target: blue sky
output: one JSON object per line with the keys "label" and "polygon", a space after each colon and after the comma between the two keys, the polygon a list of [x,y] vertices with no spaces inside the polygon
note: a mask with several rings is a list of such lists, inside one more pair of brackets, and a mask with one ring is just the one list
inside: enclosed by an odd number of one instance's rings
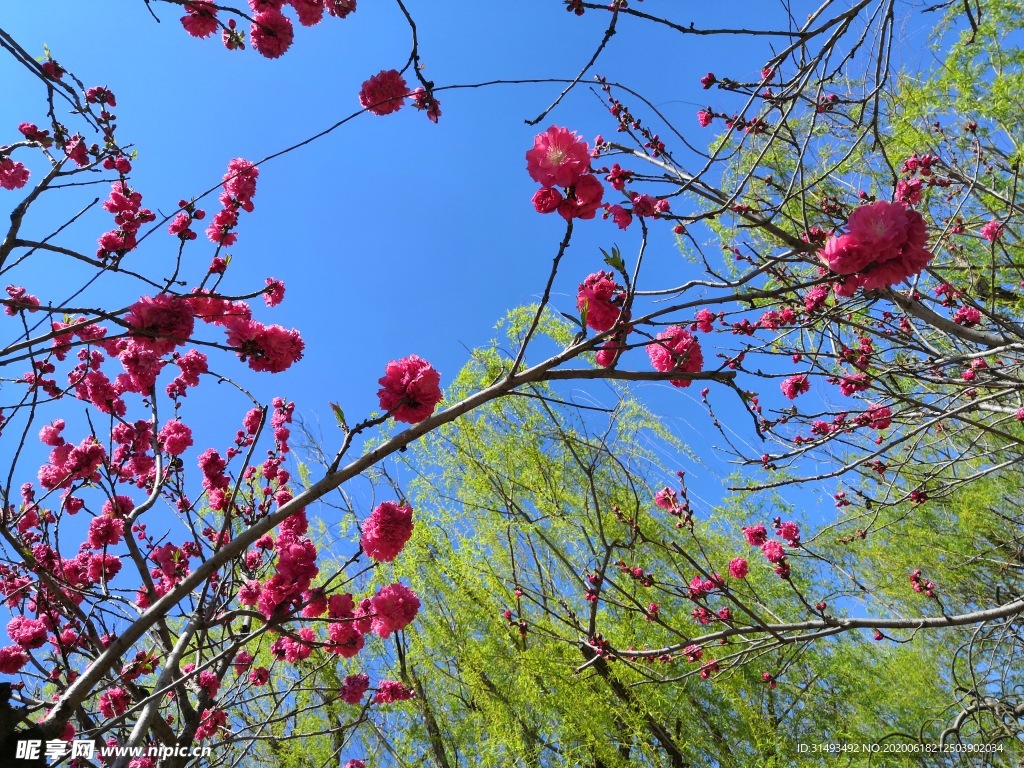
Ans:
{"label": "blue sky", "polygon": [[[228,355],[212,356],[210,366],[241,381],[263,400],[279,394],[297,402],[297,411],[309,422],[321,421],[329,440],[336,435],[327,401],[340,402],[352,423],[377,408],[377,381],[389,360],[415,353],[433,362],[447,384],[468,358],[468,350],[487,342],[506,309],[538,299],[564,228],[559,216],[539,216],[529,203],[536,186],[525,171],[525,155],[535,133],[552,124],[568,126],[590,140],[597,134],[614,135],[614,123],[592,86],[582,84],[536,128],[523,122],[538,115],[563,88],[558,82],[451,89],[439,92],[444,116],[436,126],[410,107],[390,116],[359,115],[324,138],[261,166],[255,213],[243,215],[224,291],[256,291],[269,275],[286,281],[285,304],[269,310],[256,300],[260,320],[300,329],[307,346],[304,360],[282,375],[254,375]],[[357,113],[360,82],[381,70],[403,66],[411,37],[396,4],[363,2],[348,20],[328,18],[316,28],[296,27],[295,45],[280,59],[269,62],[251,50],[230,53],[216,40],[193,40],[180,28],[178,7],[153,3],[162,23],[155,23],[141,1],[116,3],[117,15],[100,16],[93,8],[68,16],[68,4],[57,0],[12,0],[5,8],[4,28],[34,55],[44,46],[87,85],[107,85],[118,97],[119,139],[139,152],[131,180],[147,206],[164,213],[218,183],[231,157],[258,161]],[[591,11],[579,19],[554,0],[541,3],[414,3],[424,73],[441,88],[496,80],[574,77],[602,36],[609,16]],[[685,36],[625,17],[593,71],[640,91],[689,137],[705,141],[696,124],[696,110],[722,98],[701,88],[699,78],[709,70],[738,79],[754,79],[771,54],[771,39]],[[699,387],[682,390],[654,383],[640,385],[657,411],[708,464],[690,476],[695,492],[714,504],[730,468],[707,450],[719,442],[699,404]],[[639,230],[619,231],[610,221],[579,222],[553,293],[554,309],[574,312],[576,283],[603,266],[599,249],[618,244],[629,262],[639,246]],[[196,428],[198,447],[227,447],[248,404],[217,392],[210,400],[190,396],[182,416]],[[671,286],[696,276],[698,267],[679,254],[668,224],[655,221],[647,253],[645,288]],[[22,120],[46,123],[39,85],[3,58],[0,68],[9,95],[0,109],[5,136]],[[697,26],[784,27],[781,5],[747,0],[732,5],[728,20],[712,5],[689,10]],[[79,275],[41,259],[9,279],[53,300],[80,283]],[[159,275],[174,256],[177,241],[160,230],[128,258],[140,271]],[[106,195],[103,185],[67,193],[59,203],[33,212],[38,230],[65,219],[93,194]],[[92,253],[96,236],[110,227],[108,214],[94,210],[66,232],[66,242]],[[113,277],[81,299],[98,306],[133,302],[139,291]],[[737,409],[733,394],[713,394],[718,415],[754,444],[749,418]],[[195,285],[214,249],[202,236],[185,249],[186,271]],[[640,9],[680,16],[673,0],[647,0]],[[673,209],[690,213],[699,203],[675,198]],[[218,208],[213,194],[199,204],[211,214]],[[706,337],[705,360],[714,360],[713,337]],[[635,352],[631,364],[646,369],[646,356]],[[781,405],[774,383],[760,387]],[[719,244],[698,234],[712,254]]]}

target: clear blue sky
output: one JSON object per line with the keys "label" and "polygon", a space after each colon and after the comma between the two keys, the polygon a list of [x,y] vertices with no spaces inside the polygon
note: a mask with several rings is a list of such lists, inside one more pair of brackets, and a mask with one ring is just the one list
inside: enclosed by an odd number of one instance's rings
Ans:
{"label": "clear blue sky", "polygon": [[[551,124],[568,126],[588,138],[614,134],[614,124],[591,87],[581,86],[537,128],[525,125],[558,94],[560,84],[498,86],[440,92],[443,116],[435,127],[411,107],[389,116],[362,115],[323,139],[262,166],[254,214],[243,215],[225,291],[256,290],[268,275],[284,280],[289,290],[282,307],[257,310],[261,320],[300,329],[307,346],[303,361],[281,376],[256,376],[224,357],[211,359],[217,370],[238,377],[259,396],[286,395],[308,420],[323,419],[328,436],[334,433],[326,402],[339,401],[353,422],[376,408],[376,381],[388,360],[414,353],[433,361],[447,383],[467,359],[467,350],[493,337],[492,325],[510,307],[537,300],[563,229],[561,218],[535,214],[529,202],[536,186],[526,174],[524,155],[535,133]],[[283,58],[269,62],[251,50],[229,53],[215,40],[193,40],[179,27],[179,7],[153,3],[162,23],[153,22],[142,1],[82,5],[56,0],[7,0],[0,24],[32,53],[40,56],[46,43],[56,59],[89,85],[107,85],[118,97],[119,136],[140,153],[131,179],[149,207],[169,213],[179,200],[215,186],[233,156],[256,160],[308,137],[358,110],[360,82],[381,69],[402,67],[409,51],[409,32],[396,4],[366,2],[347,20],[328,18],[316,28],[296,27],[296,42]],[[553,0],[522,3],[412,2],[426,75],[441,86],[505,79],[572,78],[597,46],[609,16],[591,11],[579,19]],[[594,71],[641,91],[686,132],[697,133],[695,113],[713,98],[697,81],[707,71],[752,80],[771,54],[768,41],[733,46],[734,38],[685,37],[625,17]],[[574,312],[576,283],[603,266],[598,248],[618,244],[629,258],[639,244],[639,228],[623,233],[609,221],[581,222],[555,288],[555,309]],[[5,58],[0,66],[7,97],[0,108],[5,141],[22,119],[46,123],[39,86]],[[699,390],[646,384],[666,418],[702,453],[708,419],[694,403]],[[714,5],[693,5],[685,19],[701,25],[784,26],[781,5],[760,0],[732,3],[726,19]],[[647,260],[652,288],[693,278],[695,267],[677,254],[668,224],[655,223]],[[200,403],[190,398],[184,417],[200,426],[197,444],[227,446],[247,405],[218,400],[197,420]],[[129,257],[143,271],[160,275],[156,262],[173,258],[176,240],[160,232]],[[68,240],[89,253],[110,219],[101,210],[68,230]],[[17,276],[31,291],[58,300],[59,275],[46,267]],[[202,236],[185,250],[192,277],[201,275],[214,249]],[[647,0],[640,9],[679,17],[677,0]],[[87,296],[93,304],[111,304],[109,283]],[[65,208],[46,208],[45,216],[66,216],[76,208],[69,192]],[[203,205],[213,214],[217,206],[213,195]],[[746,419],[738,428],[753,439]],[[677,200],[677,211],[696,204]]]}

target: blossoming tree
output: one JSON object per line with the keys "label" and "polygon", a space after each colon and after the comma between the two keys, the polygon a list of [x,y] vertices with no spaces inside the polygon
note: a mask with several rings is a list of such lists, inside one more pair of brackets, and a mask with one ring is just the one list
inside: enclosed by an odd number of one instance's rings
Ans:
{"label": "blossoming tree", "polygon": [[[116,123],[117,87],[85,84],[48,52],[40,61],[5,32],[0,45],[39,85],[40,97],[0,146],[0,182],[12,213],[0,249],[6,287],[1,422],[4,459],[1,587],[9,617],[0,659],[0,742],[27,765],[45,759],[31,744],[72,765],[165,766],[243,764],[288,736],[328,738],[327,762],[339,762],[391,712],[406,712],[427,735],[422,753],[441,766],[460,753],[442,734],[433,683],[417,678],[405,637],[425,601],[442,614],[439,555],[455,560],[417,521],[419,512],[389,472],[415,442],[442,451],[446,434],[516,413],[549,436],[530,448],[572,461],[584,478],[522,508],[491,465],[478,472],[499,502],[511,559],[472,604],[486,607],[505,589],[498,643],[490,626],[463,634],[525,659],[536,631],[573,651],[574,661],[551,655],[565,674],[596,675],[597,722],[625,734],[613,741],[560,735],[552,753],[592,764],[686,764],[700,755],[632,690],[644,680],[668,691],[729,675],[767,691],[758,707],[796,712],[806,689],[786,672],[814,668],[799,652],[864,632],[881,643],[969,628],[973,639],[1012,659],[1023,600],[1016,580],[1020,559],[1004,535],[976,593],[936,577],[951,561],[908,550],[900,599],[875,577],[874,545],[941,508],[959,525],[958,492],[1020,464],[1021,401],[1017,176],[1020,139],[1006,93],[1019,76],[1018,52],[1000,31],[1024,25],[1019,9],[1004,0],[942,5],[937,39],[961,68],[922,73],[916,84],[895,77],[896,0],[827,3],[763,29],[703,28],[617,0],[609,6],[569,0],[561,24],[598,14],[606,22],[587,64],[540,115],[533,147],[523,147],[538,225],[558,222],[559,236],[537,306],[515,313],[510,347],[483,351],[443,397],[439,372],[421,356],[396,353],[376,384],[379,410],[353,423],[335,406],[341,438],[324,450],[318,476],[290,464],[295,402],[253,397],[243,376],[283,373],[307,351],[301,333],[263,319],[286,298],[283,281],[259,275],[248,294],[227,292],[237,270],[225,249],[245,246],[245,219],[255,212],[260,163],[233,159],[213,193],[180,199],[167,217],[131,181],[138,161]],[[604,447],[561,386],[595,381],[668,383],[673,393],[693,388],[728,454],[745,468],[735,485],[755,501],[730,507],[731,534],[714,532],[682,480],[667,486]],[[609,108],[603,125],[559,126],[558,107],[590,75],[625,24],[687,39],[697,35],[772,39],[759,75],[705,75],[710,105],[695,114],[696,130],[719,131],[701,142],[627,85],[599,75],[594,92]],[[253,0],[242,9],[200,0],[165,0],[145,6],[178,13],[184,33],[276,60],[297,43],[296,29],[355,14],[355,0]],[[965,736],[993,749],[1018,738],[1019,679],[969,651],[970,684],[937,739],[942,745]],[[408,60],[352,86],[363,111],[382,119],[410,104],[436,124],[447,85],[426,79],[412,4],[395,0],[413,38]],[[366,475],[388,486],[388,498],[360,511],[360,526],[332,558],[322,558],[310,505]],[[106,191],[99,206],[112,218],[92,252],[65,233],[83,214],[61,205],[60,191],[97,185]],[[772,492],[798,485],[828,490],[839,513],[797,524]],[[219,406],[224,436],[207,441],[191,414],[216,383],[233,392],[239,407]],[[606,257],[583,270],[563,262],[580,230],[605,226]],[[649,252],[675,240],[699,275],[669,283]],[[587,509],[581,522],[542,532],[565,497]],[[80,281],[68,298],[50,290],[39,263]],[[553,746],[537,724],[516,720],[535,750]],[[476,562],[497,557],[499,542],[482,536]],[[612,410],[624,434],[636,434],[634,413]],[[110,286],[101,303],[78,299],[96,282]],[[477,688],[496,701],[505,695],[474,672]],[[714,695],[688,693],[689,706],[701,711]],[[417,560],[403,566],[406,545],[418,536]],[[850,609],[859,594],[869,595],[867,616]],[[655,660],[674,669],[656,676],[644,670]],[[1016,514],[999,501],[990,520]],[[584,141],[583,129],[616,136]]]}

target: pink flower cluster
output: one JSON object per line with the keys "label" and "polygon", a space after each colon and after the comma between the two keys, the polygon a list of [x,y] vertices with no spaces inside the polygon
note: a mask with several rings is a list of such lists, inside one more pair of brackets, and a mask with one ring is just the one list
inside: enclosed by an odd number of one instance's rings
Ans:
{"label": "pink flower cluster", "polygon": [[413,510],[410,506],[388,501],[377,506],[362,526],[361,547],[373,560],[380,562],[389,562],[394,560],[411,537],[414,526],[412,519]]}
{"label": "pink flower cluster", "polygon": [[880,201],[858,207],[848,218],[846,234],[829,238],[820,254],[829,269],[845,278],[836,287],[836,292],[845,296],[851,296],[858,287],[875,290],[889,287],[919,273],[934,257],[927,249],[927,234],[925,222],[921,214],[907,207],[904,203]]}
{"label": "pink flower cluster", "polygon": [[377,392],[381,409],[391,414],[396,421],[408,423],[418,423],[431,416],[443,397],[440,388],[440,374],[426,361],[414,355],[395,361],[388,362],[384,376],[377,381],[382,386]]}
{"label": "pink flower cluster", "polygon": [[23,163],[14,161],[7,157],[2,157],[0,160],[0,187],[7,190],[15,190],[24,187],[29,179],[30,173]]}
{"label": "pink flower cluster", "polygon": [[[294,38],[292,22],[281,11],[286,4],[291,5],[300,24],[304,26],[316,26],[323,18],[325,10],[332,16],[343,18],[355,10],[357,0],[249,0],[249,5],[254,15],[249,35],[254,49],[267,58],[278,58],[290,48]],[[217,4],[209,0],[187,0],[184,4],[185,14],[179,21],[190,36],[206,39],[222,27],[224,45],[230,50],[245,48],[243,33],[236,31],[236,22],[231,18],[226,25],[217,19]]]}
{"label": "pink flower cluster", "polygon": [[[536,136],[533,148],[526,152],[528,174],[543,187],[533,196],[533,205],[538,212],[547,214],[556,211],[567,220],[574,218],[593,219],[602,202],[604,189],[597,177],[590,173],[590,153],[588,145],[576,134],[567,129],[551,126],[548,130]],[[565,195],[555,187],[565,188]]]}
{"label": "pink flower cluster", "polygon": [[115,228],[103,234],[99,239],[98,258],[105,259],[112,255],[122,255],[134,249],[137,245],[137,233],[142,224],[154,221],[156,217],[149,209],[141,207],[142,195],[128,186],[126,182],[120,180],[113,183],[108,199],[103,204],[103,208],[114,215]]}
{"label": "pink flower cluster", "polygon": [[233,232],[238,222],[239,211],[253,212],[254,208],[252,199],[256,191],[256,182],[260,170],[244,158],[235,158],[229,162],[227,172],[223,178],[222,191],[219,197],[222,208],[214,217],[205,232],[212,243],[223,246],[232,246],[237,240],[237,234]]}
{"label": "pink flower cluster", "polygon": [[375,115],[386,115],[398,111],[404,104],[405,98],[410,95],[407,83],[404,78],[396,69],[382,71],[362,83],[359,95],[359,100],[362,106]]}
{"label": "pink flower cluster", "polygon": [[[653,342],[647,345],[648,355],[655,370],[663,372],[697,373],[703,369],[703,357],[699,341],[681,326],[672,326],[658,334]],[[692,383],[689,378],[670,379],[674,387],[688,387]]]}
{"label": "pink flower cluster", "polygon": [[781,384],[781,389],[785,397],[792,400],[801,394],[808,392],[810,388],[809,377],[805,374],[800,374],[785,379]]}
{"label": "pink flower cluster", "polygon": [[590,275],[578,286],[577,308],[582,311],[586,310],[586,325],[596,331],[603,332],[610,330],[618,319],[620,314],[622,303],[625,297],[620,286],[616,283],[614,273],[602,271]]}

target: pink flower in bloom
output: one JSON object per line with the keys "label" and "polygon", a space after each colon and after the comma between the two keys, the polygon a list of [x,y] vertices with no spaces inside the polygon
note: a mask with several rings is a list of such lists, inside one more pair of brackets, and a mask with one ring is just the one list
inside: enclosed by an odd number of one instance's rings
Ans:
{"label": "pink flower in bloom", "polygon": [[900,202],[879,201],[859,207],[851,213],[847,223],[847,234],[829,239],[820,255],[834,273],[854,276],[843,283],[842,295],[850,295],[858,287],[874,290],[888,287],[920,272],[934,256],[927,249],[927,229],[922,215]]}
{"label": "pink flower in bloom", "polygon": [[193,445],[192,433],[190,428],[179,420],[175,419],[165,424],[158,434],[158,441],[162,450],[168,454],[176,456],[180,455],[189,447]]}
{"label": "pink flower in bloom", "polygon": [[197,741],[202,741],[215,735],[221,728],[226,726],[227,720],[227,714],[223,710],[217,709],[205,709],[202,714],[200,724],[195,733],[195,737]]}
{"label": "pink flower in bloom", "polygon": [[292,7],[294,8],[299,21],[304,26],[316,26],[322,19],[324,11],[324,4],[323,0],[290,0]]}
{"label": "pink flower in bloom", "polygon": [[923,181],[919,178],[913,178],[911,179],[898,181],[895,193],[896,199],[901,202],[911,205],[915,205],[921,201],[922,197],[922,187]]}
{"label": "pink flower in bloom", "polygon": [[[871,428],[877,430],[883,430],[888,428],[892,422],[892,411],[887,407],[873,402],[862,416],[866,424]],[[860,418],[857,422],[860,423]]]}
{"label": "pink flower in bloom", "polygon": [[602,271],[588,276],[578,287],[577,308],[582,311],[586,308],[586,325],[598,332],[605,332],[612,328],[619,317],[623,295],[617,292],[621,289],[615,282],[614,273]]}
{"label": "pink flower in bloom", "polygon": [[781,389],[783,393],[788,399],[792,400],[801,394],[808,392],[810,388],[809,377],[805,374],[800,374],[785,379],[781,384]]}
{"label": "pink flower in bloom", "polygon": [[414,355],[388,363],[385,374],[378,382],[382,388],[377,392],[381,409],[391,413],[396,422],[417,423],[431,416],[443,397],[440,388],[440,374],[426,361]]}
{"label": "pink flower in bloom", "polygon": [[369,686],[369,677],[365,674],[361,673],[346,676],[343,681],[339,694],[340,698],[348,704],[358,705],[367,690]]}
{"label": "pink flower in bloom", "polygon": [[779,524],[776,528],[776,533],[785,540],[792,546],[798,546],[800,538],[800,533],[798,525],[790,520]]}
{"label": "pink flower in bloom", "polygon": [[8,623],[7,631],[10,638],[21,647],[27,650],[37,649],[44,645],[48,634],[46,625],[42,620],[28,618],[21,616],[16,616]]}
{"label": "pink flower in bloom", "polygon": [[701,127],[706,127],[712,123],[714,118],[713,112],[709,110],[700,110],[697,114],[698,121]]}
{"label": "pink flower in bloom", "polygon": [[0,674],[13,675],[22,669],[29,660],[29,656],[20,646],[8,646],[0,649]]}
{"label": "pink flower in bloom", "polygon": [[292,44],[294,36],[294,31],[291,21],[278,10],[271,8],[255,15],[250,31],[250,37],[253,47],[262,55],[271,59],[277,58],[284,54]]}
{"label": "pink flower in bloom", "polygon": [[387,562],[393,561],[411,537],[414,526],[412,519],[413,508],[406,505],[400,506],[396,502],[388,501],[377,506],[362,526],[361,547],[374,561]]}
{"label": "pink flower in bloom", "polygon": [[339,18],[344,18],[356,10],[357,0],[323,0],[324,5],[328,13]]}
{"label": "pink flower in bloom", "polygon": [[729,568],[729,572],[732,577],[738,579],[744,579],[748,573],[748,564],[746,560],[740,556],[730,561]]}
{"label": "pink flower in bloom", "polygon": [[[678,372],[695,373],[701,371],[703,366],[703,359],[699,341],[686,330],[679,326],[672,326],[656,336],[655,341],[647,345],[648,355],[655,370],[662,372]],[[689,379],[672,379],[671,383],[677,387],[689,387],[691,382]]]}
{"label": "pink flower in bloom", "polygon": [[633,215],[630,211],[619,205],[613,205],[608,208],[608,212],[617,226],[623,230],[627,229],[632,222]]}
{"label": "pink flower in bloom", "polygon": [[412,699],[415,695],[414,691],[397,681],[385,680],[379,684],[377,693],[375,694],[374,701],[379,704],[385,704]]}
{"label": "pink flower in bloom", "polygon": [[273,307],[278,305],[283,301],[285,290],[285,286],[282,281],[271,278],[267,278],[266,283],[268,287],[264,293],[264,300],[267,306]]}
{"label": "pink flower in bloom", "polygon": [[590,159],[589,147],[578,134],[571,132],[566,128],[551,127],[546,131],[535,136],[534,147],[526,152],[527,168],[530,177],[545,187],[569,187],[574,185],[581,176],[589,173]]}
{"label": "pink flower in bloom", "polygon": [[428,92],[423,87],[417,87],[410,95],[414,101],[413,107],[418,110],[425,111],[428,118],[431,122],[436,124],[442,113],[441,112],[438,100],[434,97],[432,91]]}
{"label": "pink flower in bloom", "polygon": [[217,677],[216,673],[211,670],[204,670],[199,674],[198,685],[209,698],[214,698],[219,690],[220,686],[220,681]]}
{"label": "pink flower in bloom", "polygon": [[604,189],[597,177],[592,174],[587,174],[578,178],[573,186],[567,190],[568,194],[559,206],[558,211],[561,216],[567,220],[574,218],[586,220],[593,219],[602,202]]}
{"label": "pink flower in bloom", "polygon": [[751,546],[758,547],[762,546],[767,540],[767,531],[764,525],[751,526],[743,528],[743,534],[747,541]]}
{"label": "pink flower in bloom", "polygon": [[107,546],[113,546],[120,542],[124,533],[124,520],[105,515],[101,515],[92,519],[90,523],[86,545],[91,549],[100,550]]}
{"label": "pink flower in bloom", "polygon": [[563,200],[563,195],[557,189],[546,187],[537,191],[532,198],[532,202],[536,211],[543,214],[551,213],[558,209]]}
{"label": "pink flower in bloom", "polygon": [[966,327],[971,327],[978,324],[981,320],[981,312],[976,308],[967,306],[963,306],[958,309],[953,318],[955,322]]}
{"label": "pink flower in bloom", "polygon": [[414,619],[420,607],[420,601],[413,591],[400,583],[395,583],[381,589],[372,599],[372,609],[375,614],[372,621],[372,630],[383,638],[389,637],[391,633],[402,629]]}
{"label": "pink flower in bloom", "polygon": [[188,13],[180,19],[182,25],[188,34],[194,37],[205,38],[215,33],[219,26],[216,16],[216,8],[214,4],[205,0],[192,0],[184,5]]}
{"label": "pink flower in bloom", "polygon": [[981,227],[979,233],[982,238],[991,242],[996,242],[1002,237],[1004,230],[1004,226],[994,219],[989,221]]}
{"label": "pink flower in bloom", "polygon": [[252,212],[253,208],[252,199],[255,195],[259,169],[251,162],[243,158],[235,158],[230,161],[222,183],[223,192],[219,198],[221,203],[226,206],[231,199],[235,200],[244,211]]}
{"label": "pink flower in bloom", "polygon": [[99,710],[104,717],[109,719],[124,714],[127,710],[130,703],[129,694],[121,688],[116,687],[108,689],[101,694],[99,698]]}
{"label": "pink flower in bloom", "polygon": [[404,99],[410,94],[405,78],[396,70],[383,70],[363,83],[359,95],[359,100],[362,106],[372,113],[378,115],[385,115],[398,111],[404,105]]}
{"label": "pink flower in bloom", "polygon": [[716,316],[710,309],[701,309],[696,313],[694,325],[691,328],[691,330],[698,330],[704,333],[711,333],[713,330],[713,323]]}
{"label": "pink flower in bloom", "polygon": [[183,344],[190,338],[194,328],[194,311],[188,301],[168,294],[159,294],[154,297],[144,296],[131,306],[125,320],[131,327],[130,334],[142,342],[158,356],[171,351],[175,346]]}
{"label": "pink flower in bloom", "polygon": [[265,326],[248,318],[231,318],[225,322],[228,343],[237,349],[240,359],[247,362],[251,370],[275,373],[285,370],[302,357],[305,345],[296,329],[288,330],[279,325]]}
{"label": "pink flower in bloom", "polygon": [[345,763],[345,765],[341,768],[367,768],[363,760],[357,759],[351,759]]}
{"label": "pink flower in bloom", "polygon": [[785,552],[781,543],[775,540],[767,540],[761,547],[762,552],[768,561],[772,563],[780,563],[785,557]]}
{"label": "pink flower in bloom", "polygon": [[13,161],[9,157],[0,158],[0,187],[9,190],[15,190],[24,187],[29,178],[30,173],[23,163]]}
{"label": "pink flower in bloom", "polygon": [[261,666],[252,669],[249,673],[248,678],[251,684],[258,687],[265,685],[269,682],[269,669]]}

